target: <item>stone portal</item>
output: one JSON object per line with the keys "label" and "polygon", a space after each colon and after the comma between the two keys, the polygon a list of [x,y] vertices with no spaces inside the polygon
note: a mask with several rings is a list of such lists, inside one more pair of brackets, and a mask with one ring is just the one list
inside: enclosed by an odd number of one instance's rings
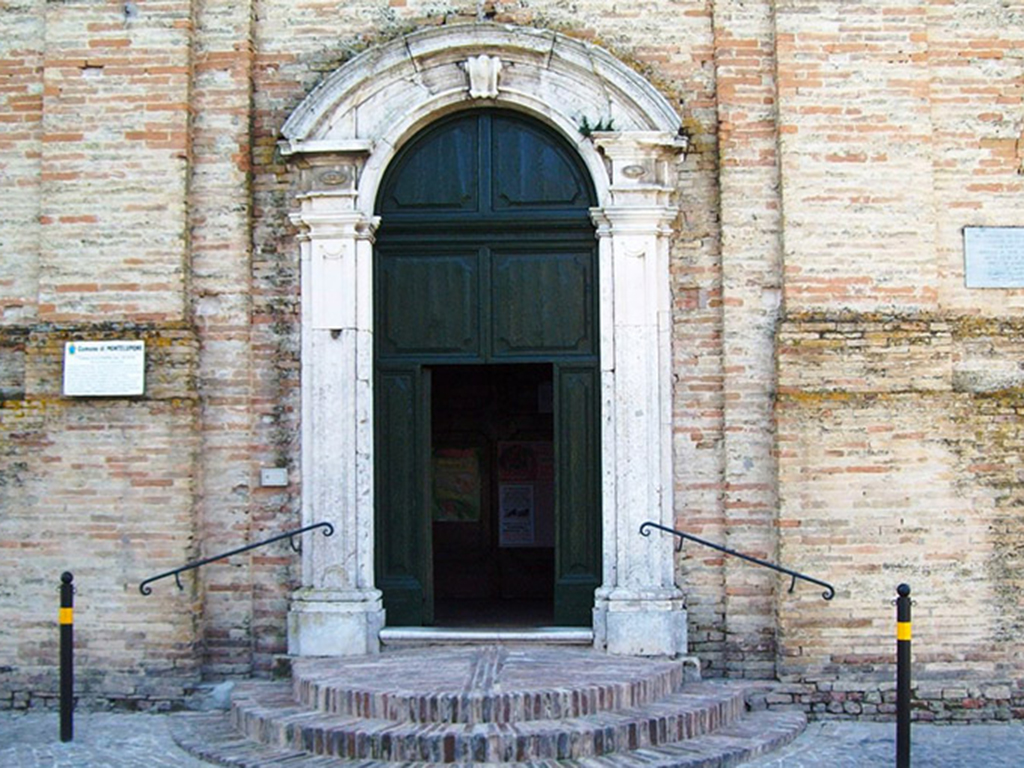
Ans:
{"label": "stone portal", "polygon": [[682,594],[674,580],[672,542],[666,537],[640,537],[637,530],[644,520],[672,524],[671,379],[668,237],[678,212],[674,198],[676,166],[685,147],[676,113],[653,87],[602,49],[550,32],[479,24],[432,29],[413,34],[352,59],[315,89],[285,124],[281,151],[298,170],[300,208],[293,218],[301,233],[303,337],[302,360],[303,412],[302,417],[303,521],[332,520],[340,534],[328,540],[310,539],[303,550],[303,587],[294,594],[289,619],[289,651],[298,655],[361,654],[377,650],[385,615],[374,566],[375,506],[373,269],[375,233],[381,221],[374,209],[384,172],[398,151],[426,125],[458,110],[484,106],[524,113],[552,128],[574,147],[592,183],[598,203],[590,211],[597,237],[598,326],[601,526],[600,581],[593,598],[594,645],[618,654],[676,655],[686,652],[686,617]]}

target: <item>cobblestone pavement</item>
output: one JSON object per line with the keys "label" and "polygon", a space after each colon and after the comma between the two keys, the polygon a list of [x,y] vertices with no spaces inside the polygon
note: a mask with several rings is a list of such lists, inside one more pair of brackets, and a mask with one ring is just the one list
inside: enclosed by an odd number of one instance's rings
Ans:
{"label": "cobblestone pavement", "polygon": [[[56,713],[24,713],[0,712],[0,765],[4,768],[208,768],[208,764],[197,760],[177,748],[170,735],[169,720],[173,715],[78,713],[75,718],[75,739],[67,744],[59,741],[59,722]],[[745,768],[870,768],[894,765],[894,726],[890,724],[825,721],[812,723],[793,744],[773,754],[745,764]],[[912,761],[914,768],[1019,768],[1024,765],[1024,722],[1004,725],[934,726],[914,724],[912,732]]]}
{"label": "cobblestone pavement", "polygon": [[[804,733],[788,746],[772,754],[744,764],[744,768],[869,768],[895,765],[895,725],[885,723],[821,721],[810,723]],[[911,730],[911,763],[914,768],[1024,768],[1024,722],[1011,724],[950,726],[914,724]]]}
{"label": "cobblestone pavement", "polygon": [[0,767],[5,768],[209,768],[209,764],[191,757],[176,746],[170,736],[169,715],[94,713],[76,713],[74,720],[74,739],[66,744],[60,741],[59,717],[57,713],[24,713],[0,712]]}

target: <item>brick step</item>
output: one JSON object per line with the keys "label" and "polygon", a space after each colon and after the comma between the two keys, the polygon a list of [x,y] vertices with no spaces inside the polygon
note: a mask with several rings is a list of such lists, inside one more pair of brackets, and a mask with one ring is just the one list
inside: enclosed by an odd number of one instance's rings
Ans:
{"label": "brick step", "polygon": [[237,686],[232,703],[232,722],[239,732],[251,739],[270,746],[339,757],[397,762],[472,763],[500,763],[574,759],[667,745],[712,732],[738,720],[744,714],[746,687],[734,684],[705,682],[687,684],[682,691],[636,707],[600,711],[589,715],[517,721],[464,723],[399,721],[324,712],[295,703],[288,684],[254,683]]}
{"label": "brick step", "polygon": [[[504,768],[725,768],[735,766],[786,745],[802,731],[807,723],[802,713],[753,712],[745,715],[739,720],[712,733],[670,745],[576,760],[544,760],[502,764]],[[394,763],[371,760],[354,760],[318,755],[287,748],[269,746],[246,739],[231,727],[229,717],[223,713],[207,714],[188,713],[176,716],[171,730],[178,745],[198,758],[216,765],[234,768],[266,768],[286,765],[290,768],[394,768]],[[404,768],[484,768],[486,763],[451,763],[407,762]]]}
{"label": "brick step", "polygon": [[[358,659],[297,659],[292,666],[295,700],[309,708],[336,714],[403,722],[476,723],[509,723],[533,720],[581,717],[599,712],[640,706],[660,699],[682,687],[686,673],[686,661],[659,661],[626,657],[612,657],[585,650],[561,649],[554,655],[550,649],[496,646],[488,648],[452,647],[428,651],[396,652]],[[410,659],[422,659],[422,663],[410,664]]]}

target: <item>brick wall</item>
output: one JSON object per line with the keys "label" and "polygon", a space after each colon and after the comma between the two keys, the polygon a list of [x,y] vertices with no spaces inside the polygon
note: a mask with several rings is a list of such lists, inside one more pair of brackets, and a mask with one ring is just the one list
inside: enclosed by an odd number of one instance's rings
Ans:
{"label": "brick wall", "polygon": [[45,45],[42,62],[42,119],[38,223],[40,228],[38,303],[40,319],[57,322],[76,321],[89,317],[146,320],[182,320],[188,303],[186,264],[187,252],[186,197],[190,139],[188,132],[191,22],[189,2],[150,2],[132,15],[119,3],[45,3]]}
{"label": "brick wall", "polygon": [[1021,47],[1022,7],[1010,3],[779,3],[777,13],[784,256],[784,316],[777,335],[778,377],[779,555],[790,566],[822,575],[837,585],[837,598],[825,604],[809,586],[790,596],[779,590],[778,675],[788,683],[774,701],[822,713],[870,717],[892,711],[893,589],[904,581],[914,589],[914,649],[919,718],[960,719],[1021,717],[1020,646],[1008,639],[1020,621],[1020,530],[1013,512],[1020,372],[1019,321],[1021,290],[966,290],[961,229],[968,225],[1022,225],[1019,143],[1024,123]]}
{"label": "brick wall", "polygon": [[[688,544],[677,562],[689,609],[691,646],[709,674],[783,679],[770,704],[855,716],[883,715],[891,704],[892,592],[901,580],[913,584],[922,717],[1020,716],[1020,653],[1010,640],[1023,624],[1019,457],[1023,291],[964,289],[961,230],[964,225],[1023,225],[1024,25],[1020,3],[811,0],[436,2],[432,0],[135,2],[21,0],[0,9],[0,613],[18,618],[0,633],[0,706],[23,706],[54,692],[54,590],[61,570],[77,574],[83,693],[98,699],[169,703],[202,677],[267,672],[286,647],[283,627],[297,562],[285,544],[208,568],[180,594],[168,581],[143,600],[136,582],[182,562],[277,533],[298,523],[299,379],[298,249],[291,223],[296,181],[275,148],[282,123],[319,80],[361,50],[422,26],[479,21],[546,27],[605,46],[651,80],[678,108],[694,149],[679,167],[680,216],[673,244],[675,516],[680,528],[830,580],[839,592],[830,604],[804,584],[789,595],[787,581]],[[60,351],[63,340],[145,337],[148,393],[136,399],[71,399],[60,396]],[[287,467],[292,483],[285,490],[258,487],[263,466]]]}
{"label": "brick wall", "polygon": [[[252,4],[244,3],[206,3],[196,6],[193,57],[193,172],[191,177],[193,318],[201,346],[198,388],[202,411],[202,444],[198,516],[204,557],[234,549],[248,541],[266,537],[254,525],[251,512],[256,467],[251,458],[255,414],[253,410],[251,189]],[[204,652],[204,671],[213,676],[252,671],[253,617],[253,555],[244,555],[208,566],[202,576],[205,589],[200,636]]]}
{"label": "brick wall", "polygon": [[[182,594],[171,585],[159,597],[143,598],[137,589],[141,579],[180,564],[195,552],[198,403],[196,397],[197,341],[190,322],[188,209],[191,11],[189,2],[146,3],[144,13],[133,3],[85,2],[18,2],[0,8],[3,41],[0,45],[0,195],[0,340],[0,610],[6,618],[0,634],[0,707],[46,705],[56,693],[56,586],[64,569],[75,574],[78,685],[84,698],[143,706],[171,706],[198,677],[196,621],[199,593],[192,582]],[[61,395],[63,344],[68,340],[144,339],[147,345],[147,391],[138,398],[66,398]]]}
{"label": "brick wall", "polygon": [[[772,342],[781,293],[778,187],[779,179],[774,127],[776,120],[774,32],[773,11],[769,3],[715,2],[713,13],[718,132],[721,235],[722,315],[722,510],[723,530],[713,540],[763,559],[774,551],[773,519],[776,506],[775,468],[771,422],[774,369]],[[773,677],[776,650],[771,572],[732,557],[724,561],[724,671],[731,676]]]}
{"label": "brick wall", "polygon": [[[154,598],[143,598],[138,590],[140,580],[179,565],[192,549],[197,413],[194,391],[196,343],[190,330],[125,323],[87,326],[38,325],[22,337],[25,365],[21,392],[8,391],[0,411],[0,607],[7,618],[0,639],[0,707],[45,705],[57,691],[57,639],[55,619],[60,572],[73,571],[76,588],[76,663],[79,688],[86,699],[112,699],[138,706],[167,706],[180,699],[198,671],[195,643],[196,592],[193,585],[180,594],[168,581]],[[133,400],[71,399],[60,396],[63,341],[84,337],[93,340],[141,337],[147,343],[147,396]]]}
{"label": "brick wall", "polygon": [[[0,127],[0,156],[4,157],[0,177],[0,193],[3,199],[3,240],[0,249],[0,321],[6,326],[35,318],[38,289],[40,183],[40,167],[42,136],[42,62],[45,45],[45,26],[42,1],[3,10],[4,43],[0,53],[0,113],[4,117]],[[8,370],[9,363],[4,363],[6,377],[14,377]]]}

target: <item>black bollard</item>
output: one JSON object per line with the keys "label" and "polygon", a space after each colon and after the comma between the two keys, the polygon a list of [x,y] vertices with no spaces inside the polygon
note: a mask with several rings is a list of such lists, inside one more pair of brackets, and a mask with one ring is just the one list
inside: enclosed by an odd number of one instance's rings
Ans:
{"label": "black bollard", "polygon": [[64,572],[61,576],[59,621],[60,627],[60,737],[62,742],[72,741],[73,735],[73,595],[74,591],[72,573]]}
{"label": "black bollard", "polygon": [[910,736],[911,722],[911,610],[910,587],[906,584],[900,584],[897,588],[898,597],[896,601],[897,611],[897,689],[896,764],[897,768],[910,768],[911,740]]}

